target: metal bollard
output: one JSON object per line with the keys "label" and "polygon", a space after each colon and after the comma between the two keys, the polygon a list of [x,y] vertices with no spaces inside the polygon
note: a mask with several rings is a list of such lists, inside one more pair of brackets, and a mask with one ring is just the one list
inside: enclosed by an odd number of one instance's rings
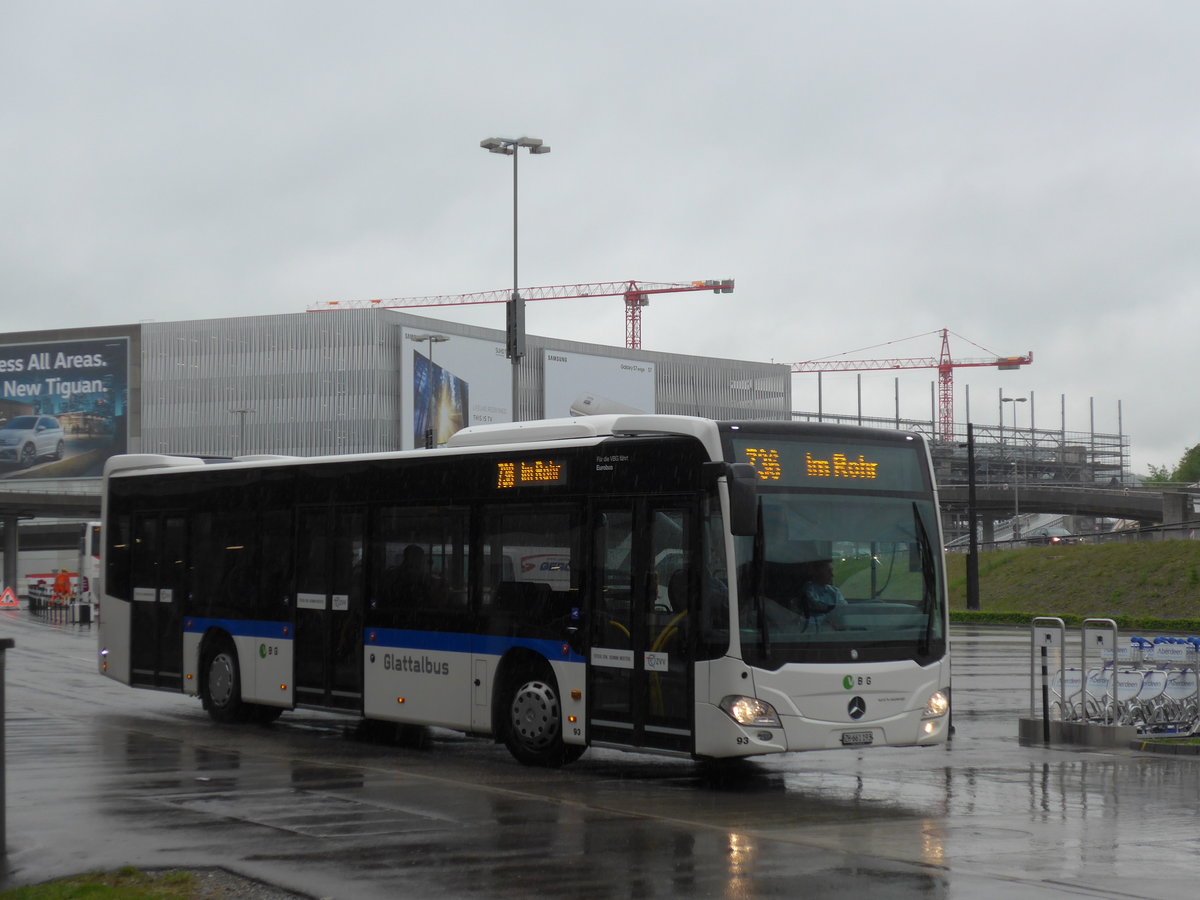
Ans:
{"label": "metal bollard", "polygon": [[14,647],[15,641],[10,638],[0,638],[0,860],[7,859],[6,828],[6,793],[5,770],[6,766],[5,729],[6,714],[5,707],[5,669],[6,651]]}

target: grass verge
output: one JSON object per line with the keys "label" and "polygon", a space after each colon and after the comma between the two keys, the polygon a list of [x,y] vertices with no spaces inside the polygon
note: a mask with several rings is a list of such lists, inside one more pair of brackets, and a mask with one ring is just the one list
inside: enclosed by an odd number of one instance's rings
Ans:
{"label": "grass verge", "polygon": [[95,900],[190,900],[196,898],[196,877],[192,872],[174,870],[154,873],[146,873],[134,867],[123,867],[113,872],[97,872],[61,879],[43,884],[19,887],[0,893],[0,900]]}

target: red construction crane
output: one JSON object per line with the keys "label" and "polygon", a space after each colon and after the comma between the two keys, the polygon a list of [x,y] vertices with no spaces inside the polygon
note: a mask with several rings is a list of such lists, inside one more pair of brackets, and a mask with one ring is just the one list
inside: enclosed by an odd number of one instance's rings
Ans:
{"label": "red construction crane", "polygon": [[792,364],[792,373],[931,368],[938,369],[939,423],[938,434],[940,441],[955,441],[953,399],[953,369],[960,367],[995,367],[1001,370],[1014,370],[1031,363],[1033,358],[1032,351],[1022,356],[1016,356],[967,359],[953,359],[950,354],[947,328],[915,337],[941,334],[941,349],[939,357],[850,360],[816,360]]}
{"label": "red construction crane", "polygon": [[[519,292],[525,301],[594,297],[624,296],[626,311],[626,347],[639,350],[642,346],[641,309],[649,303],[649,295],[706,290],[716,293],[733,293],[734,279],[723,279],[674,283],[659,283],[627,281],[524,288]],[[490,291],[462,294],[386,299],[330,301],[309,306],[309,311],[351,308],[404,308],[485,303],[504,303],[512,298],[511,288]]]}

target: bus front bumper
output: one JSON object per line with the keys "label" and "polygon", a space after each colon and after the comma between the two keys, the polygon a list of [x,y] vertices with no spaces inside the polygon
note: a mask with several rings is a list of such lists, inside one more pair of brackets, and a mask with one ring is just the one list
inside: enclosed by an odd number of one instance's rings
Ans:
{"label": "bus front bumper", "polygon": [[720,758],[798,751],[834,749],[856,749],[873,746],[920,746],[944,743],[949,737],[949,715],[923,719],[921,710],[911,710],[884,718],[862,722],[827,722],[795,716],[779,716],[777,725],[739,725],[723,710],[713,704],[701,703],[696,705],[696,756]]}

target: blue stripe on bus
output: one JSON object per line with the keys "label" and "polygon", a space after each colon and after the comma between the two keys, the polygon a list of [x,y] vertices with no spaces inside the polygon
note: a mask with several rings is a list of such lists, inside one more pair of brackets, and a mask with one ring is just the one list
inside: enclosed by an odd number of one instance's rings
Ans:
{"label": "blue stripe on bus", "polygon": [[211,628],[223,629],[231,635],[256,638],[266,638],[292,640],[292,623],[267,621],[214,618],[185,617],[183,627],[184,633],[198,633],[202,634]]}
{"label": "blue stripe on bus", "polygon": [[[464,653],[499,656],[516,647],[529,649],[549,659],[577,663],[585,662],[584,657],[576,653],[563,641],[462,633],[377,628],[364,630],[364,646],[371,647]],[[184,632],[202,634],[211,628],[219,628],[234,636],[268,639],[293,640],[291,623],[254,620],[242,620],[218,618],[185,617]]]}
{"label": "blue stripe on bus", "polygon": [[377,628],[367,629],[365,647],[371,647],[465,653],[500,656],[516,647],[529,649],[540,654],[548,659],[579,663],[584,661],[584,657],[574,652],[565,641],[460,633],[454,632],[446,633],[427,631]]}

